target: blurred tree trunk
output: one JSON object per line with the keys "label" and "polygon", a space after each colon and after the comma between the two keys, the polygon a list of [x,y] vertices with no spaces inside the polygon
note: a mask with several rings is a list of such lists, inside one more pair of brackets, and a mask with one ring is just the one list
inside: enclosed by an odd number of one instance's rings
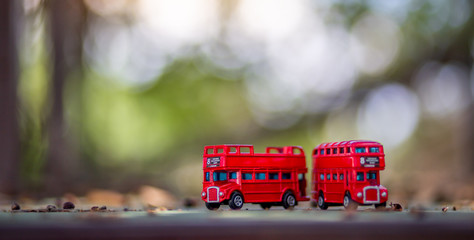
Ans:
{"label": "blurred tree trunk", "polygon": [[19,74],[19,69],[17,50],[17,42],[18,37],[17,33],[19,16],[19,1],[11,0],[0,1],[0,111],[0,192],[12,195],[17,193],[19,185],[18,179],[19,173],[19,147],[18,110],[17,86]]}
{"label": "blurred tree trunk", "polygon": [[[85,7],[83,1],[77,0],[53,0],[47,2],[50,16],[49,29],[51,38],[52,76],[50,88],[50,101],[51,107],[47,124],[49,140],[46,169],[46,190],[48,194],[57,195],[74,190],[78,183],[77,179],[81,171],[77,137],[78,136],[74,136],[74,126],[69,126],[66,116],[68,112],[65,108],[65,101],[66,97],[71,97],[65,95],[65,84],[73,79],[77,80],[82,78],[82,48],[83,30],[85,23]],[[80,89],[75,89],[75,91],[80,91]]]}

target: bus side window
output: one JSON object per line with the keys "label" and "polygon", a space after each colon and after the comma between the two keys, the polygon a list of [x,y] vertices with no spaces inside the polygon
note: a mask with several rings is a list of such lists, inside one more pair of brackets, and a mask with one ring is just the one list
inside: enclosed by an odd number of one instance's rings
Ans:
{"label": "bus side window", "polygon": [[237,153],[237,148],[235,147],[229,147],[229,153]]}
{"label": "bus side window", "polygon": [[206,182],[210,181],[210,172],[205,172],[205,180]]}
{"label": "bus side window", "polygon": [[351,148],[349,147],[348,146],[346,150],[348,150],[345,152],[350,153],[351,153]]}
{"label": "bus side window", "polygon": [[328,147],[326,150],[326,154],[328,155],[332,152],[331,151]]}
{"label": "bus side window", "polygon": [[282,180],[287,180],[291,179],[291,173],[282,173],[282,178],[281,176]]}
{"label": "bus side window", "polygon": [[292,153],[296,155],[301,155],[303,153],[301,149],[295,147],[292,149]]}
{"label": "bus side window", "polygon": [[373,179],[373,180],[377,179],[376,173],[374,172],[367,172],[367,174],[366,179],[369,180]]}
{"label": "bus side window", "polygon": [[364,173],[362,172],[357,172],[356,179],[358,181],[364,181]]}
{"label": "bus side window", "polygon": [[320,149],[320,155],[324,155],[324,149]]}
{"label": "bus side window", "polygon": [[214,149],[213,148],[209,148],[206,150],[206,154],[213,154],[214,153]]}
{"label": "bus side window", "polygon": [[237,179],[237,172],[230,172],[229,175],[229,179]]}
{"label": "bus side window", "polygon": [[324,181],[324,174],[322,172],[320,175],[320,180]]}
{"label": "bus side window", "polygon": [[344,180],[344,175],[342,172],[339,176],[339,180]]}
{"label": "bus side window", "polygon": [[278,173],[269,173],[269,180],[278,180]]}
{"label": "bus side window", "polygon": [[333,180],[337,180],[337,174],[335,172],[333,175]]}
{"label": "bus side window", "polygon": [[252,180],[252,173],[242,173],[242,179],[245,180]]}
{"label": "bus side window", "polygon": [[331,179],[331,175],[328,173],[326,176],[326,180],[330,180]]}
{"label": "bus side window", "polygon": [[332,151],[333,154],[337,154],[337,148],[333,148]]}
{"label": "bus side window", "polygon": [[217,153],[223,153],[224,151],[224,149],[222,148],[217,148]]}
{"label": "bus side window", "polygon": [[339,152],[340,154],[344,154],[344,149],[342,146],[340,149],[339,147]]}
{"label": "bus side window", "polygon": [[266,178],[265,173],[256,173],[255,175],[255,179],[258,180],[265,180]]}

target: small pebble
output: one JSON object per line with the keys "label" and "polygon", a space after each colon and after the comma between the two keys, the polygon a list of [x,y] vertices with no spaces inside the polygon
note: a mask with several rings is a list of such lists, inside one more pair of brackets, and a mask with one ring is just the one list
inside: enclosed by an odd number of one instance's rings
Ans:
{"label": "small pebble", "polygon": [[99,211],[99,207],[97,206],[93,206],[93,208],[92,206],[90,210],[93,211]]}
{"label": "small pebble", "polygon": [[21,210],[21,208],[19,204],[15,202],[13,204],[12,202],[11,210]]}
{"label": "small pebble", "polygon": [[63,205],[63,209],[74,209],[75,207],[75,205],[71,202],[65,202]]}
{"label": "small pebble", "polygon": [[397,203],[390,203],[391,209],[394,211],[403,211],[403,207],[401,205]]}
{"label": "small pebble", "polygon": [[98,209],[101,211],[106,211],[107,209],[107,207],[105,206],[103,206]]}
{"label": "small pebble", "polygon": [[47,205],[46,210],[49,212],[53,212],[57,210],[56,206],[52,205]]}
{"label": "small pebble", "polygon": [[457,209],[454,205],[452,210],[454,211],[457,211]]}
{"label": "small pebble", "polygon": [[442,210],[442,212],[447,212],[449,208],[450,207],[443,207]]}
{"label": "small pebble", "polygon": [[197,203],[196,199],[192,198],[185,198],[183,204],[184,206],[188,208],[195,207],[196,207]]}

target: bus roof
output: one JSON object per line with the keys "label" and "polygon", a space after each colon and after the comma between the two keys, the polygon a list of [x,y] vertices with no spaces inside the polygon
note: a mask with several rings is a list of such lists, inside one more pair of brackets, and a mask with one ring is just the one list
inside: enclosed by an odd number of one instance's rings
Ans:
{"label": "bus roof", "polygon": [[378,146],[379,146],[383,145],[378,142],[366,140],[349,140],[351,141],[332,142],[327,143],[323,143],[315,147],[315,149],[317,148],[321,148],[340,147],[361,146],[373,145]]}

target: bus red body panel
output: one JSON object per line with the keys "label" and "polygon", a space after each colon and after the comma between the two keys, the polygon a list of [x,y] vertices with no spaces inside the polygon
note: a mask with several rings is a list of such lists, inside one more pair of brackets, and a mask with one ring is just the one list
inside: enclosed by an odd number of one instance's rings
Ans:
{"label": "bus red body panel", "polygon": [[380,184],[380,177],[379,172],[385,169],[385,157],[382,145],[378,142],[370,141],[353,140],[349,141],[326,143],[321,144],[314,148],[312,153],[313,163],[311,196],[314,201],[318,201],[320,193],[323,193],[324,202],[331,205],[340,205],[344,203],[344,196],[349,195],[351,200],[359,204],[367,205],[370,204],[382,204],[386,202],[388,198],[388,190]]}
{"label": "bus red body panel", "polygon": [[275,147],[268,147],[264,153],[254,153],[254,149],[252,145],[216,145],[204,147],[203,162],[203,190],[201,195],[203,202],[215,204],[228,204],[233,207],[229,202],[235,193],[241,193],[244,203],[265,203],[273,205],[282,205],[284,193],[291,192],[294,196],[295,204],[299,201],[308,201],[309,197],[306,194],[306,181],[304,175],[307,171],[305,155],[303,149],[297,146]]}

